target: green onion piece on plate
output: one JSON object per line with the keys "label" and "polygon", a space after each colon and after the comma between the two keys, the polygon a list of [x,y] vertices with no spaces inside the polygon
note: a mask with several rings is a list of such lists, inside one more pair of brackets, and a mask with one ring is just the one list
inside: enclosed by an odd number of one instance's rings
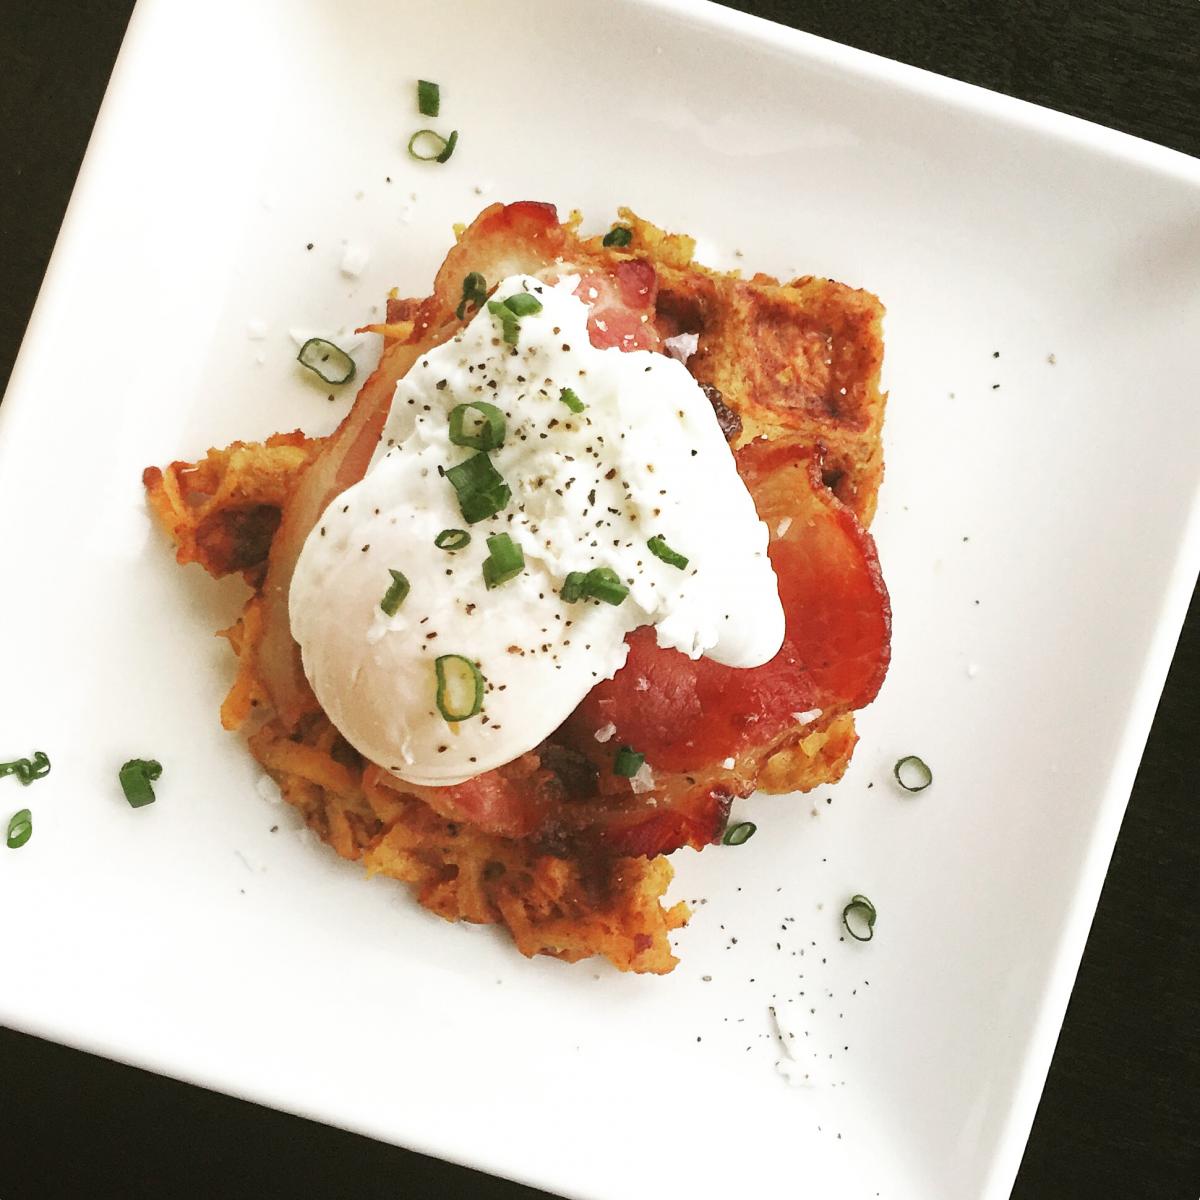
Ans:
{"label": "green onion piece on plate", "polygon": [[152,785],[162,774],[162,765],[155,760],[134,759],[128,761],[120,768],[119,780],[126,798],[131,807],[138,808],[155,802],[155,794]]}
{"label": "green onion piece on plate", "polygon": [[389,568],[392,581],[380,603],[381,610],[389,617],[394,616],[411,590],[409,580],[399,571]]}
{"label": "green onion piece on plate", "polygon": [[435,81],[418,80],[417,86],[418,108],[421,115],[431,117],[438,117],[440,109],[440,87]]}
{"label": "green onion piece on plate", "polygon": [[565,404],[570,411],[577,414],[583,411],[586,407],[584,403],[570,387],[561,388],[559,400]]}
{"label": "green onion piece on plate", "polygon": [[443,137],[434,130],[426,128],[417,131],[410,137],[407,147],[410,156],[420,161],[444,163],[452,156],[458,139],[458,130],[453,131],[448,139]]}
{"label": "green onion piece on plate", "polygon": [[29,809],[21,809],[10,818],[7,828],[7,847],[13,849],[21,848],[30,838],[32,833],[32,817]]}
{"label": "green onion piece on plate", "polygon": [[445,477],[455,489],[462,514],[470,525],[500,512],[511,500],[511,490],[494,467],[486,452],[479,452],[469,459],[445,472]]}
{"label": "green onion piece on plate", "polygon": [[635,776],[645,763],[645,756],[635,751],[632,747],[626,745],[621,747],[616,754],[613,766],[613,774],[628,778]]}
{"label": "green onion piece on plate", "polygon": [[724,845],[735,846],[742,845],[756,833],[757,826],[751,822],[740,822],[727,828],[722,840]]}
{"label": "green onion piece on plate", "polygon": [[453,654],[438,657],[435,661],[436,689],[436,703],[439,711],[447,722],[458,722],[476,716],[482,708],[485,680],[477,666],[464,656]]}
{"label": "green onion piece on plate", "polygon": [[632,230],[626,226],[615,225],[603,236],[602,245],[606,247],[626,247],[632,242]]}
{"label": "green onion piece on plate", "polygon": [[874,904],[865,896],[856,893],[843,909],[842,920],[845,927],[852,938],[859,941],[871,941],[877,914]]}
{"label": "green onion piece on plate", "polygon": [[346,383],[353,379],[356,372],[355,364],[350,355],[328,340],[321,338],[309,338],[300,349],[297,359],[301,364],[315,373],[327,384],[338,385]]}
{"label": "green onion piece on plate", "polygon": [[449,528],[441,531],[435,538],[435,546],[439,549],[453,552],[464,548],[471,542],[471,536],[469,532],[463,529]]}
{"label": "green onion piece on plate", "polygon": [[464,277],[462,288],[462,298],[456,310],[457,319],[464,319],[468,304],[478,310],[487,299],[487,285],[484,276],[477,272],[471,272]]}
{"label": "green onion piece on plate", "polygon": [[[504,413],[495,405],[482,401],[471,401],[456,405],[449,414],[449,438],[452,444],[482,451],[495,450],[503,444],[506,430]],[[473,413],[472,428],[468,430],[467,423]]]}
{"label": "green onion piece on plate", "polygon": [[681,570],[685,569],[688,565],[689,559],[671,548],[660,535],[656,535],[648,539],[647,545],[653,555],[668,564]]}
{"label": "green onion piece on plate", "polygon": [[0,777],[8,775],[15,775],[23,786],[27,786],[34,781],[43,778],[49,773],[51,765],[47,755],[41,751],[35,751],[32,758],[23,758],[0,764]]}
{"label": "green onion piece on plate", "polygon": [[916,755],[908,755],[897,761],[894,767],[894,774],[897,781],[904,790],[914,793],[919,792],[930,786],[933,780],[932,772],[926,763]]}
{"label": "green onion piece on plate", "polygon": [[483,563],[483,575],[486,587],[490,590],[514,578],[522,572],[526,564],[522,548],[514,542],[507,532],[487,537],[489,556]]}

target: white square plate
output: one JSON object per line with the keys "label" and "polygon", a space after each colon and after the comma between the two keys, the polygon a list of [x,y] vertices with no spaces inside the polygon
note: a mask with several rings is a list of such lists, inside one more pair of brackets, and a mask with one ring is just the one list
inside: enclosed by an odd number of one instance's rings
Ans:
{"label": "white square plate", "polygon": [[[49,751],[54,773],[27,791],[0,780],[4,811],[33,807],[34,839],[0,858],[0,903],[8,915],[0,1018],[16,1027],[577,1197],[775,1195],[952,1198],[1008,1195],[1129,790],[1199,562],[1200,170],[1193,159],[707,5],[676,3],[173,3],[143,0],[133,19],[0,420],[2,751]],[[875,290],[887,304],[888,475],[875,528],[895,606],[894,664],[844,783],[806,798],[752,801],[760,834],[743,848],[680,854],[674,896],[707,899],[677,943],[683,964],[666,979],[522,958],[494,931],[448,926],[296,834],[297,821],[256,789],[259,771],[215,716],[233,664],[211,632],[233,619],[242,589],[176,568],[142,503],[140,468],[281,428],[326,432],[347,406],[299,377],[289,328],[337,330],[368,320],[390,285],[423,293],[458,221],[496,199],[549,198],[602,229],[622,202],[667,227],[693,232],[712,265],[827,275]],[[442,82],[442,127],[461,130],[457,154],[441,168],[407,158],[416,76]],[[166,763],[155,806],[131,811],[116,788],[116,766],[136,754]],[[853,892],[869,894],[881,914],[873,943],[840,940],[839,910]],[[889,767],[909,751],[928,759],[937,781],[918,798],[897,791]],[[767,1006],[778,1010],[805,1088],[788,1086]],[[340,273],[344,239],[371,252],[359,279]]]}

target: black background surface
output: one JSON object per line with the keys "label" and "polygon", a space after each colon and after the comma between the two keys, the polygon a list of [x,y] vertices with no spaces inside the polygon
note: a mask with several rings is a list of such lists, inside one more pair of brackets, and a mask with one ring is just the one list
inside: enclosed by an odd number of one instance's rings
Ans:
{"label": "black background surface", "polygon": [[[1200,969],[1196,757],[1200,719],[1200,605],[1195,596],[1120,837],[1014,1195],[1017,1200],[1117,1197],[1133,1200],[1194,1200],[1200,1192]],[[541,1193],[0,1029],[0,1195],[5,1200],[111,1195],[130,1197],[391,1197],[465,1195],[508,1200]],[[1200,156],[1200,2],[1188,0],[1147,3],[912,0],[908,3],[762,0],[735,6],[817,34],[1074,114]],[[0,7],[0,260],[0,379],[6,384],[132,5],[128,0],[23,5],[7,0]],[[714,1152],[696,1146],[667,1148],[680,1155]],[[1130,464],[1131,483],[1153,464]],[[1015,760],[1014,772],[1037,768]]]}

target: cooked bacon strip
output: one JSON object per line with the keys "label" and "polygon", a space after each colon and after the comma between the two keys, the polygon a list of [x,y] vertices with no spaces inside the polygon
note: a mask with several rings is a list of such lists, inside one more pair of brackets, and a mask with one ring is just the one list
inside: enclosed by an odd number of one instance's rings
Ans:
{"label": "cooked bacon strip", "polygon": [[651,763],[666,770],[691,771],[766,744],[795,723],[795,712],[859,709],[875,697],[889,662],[890,608],[871,537],[821,483],[817,458],[811,449],[798,444],[755,441],[736,454],[739,469],[772,533],[770,554],[777,573],[787,624],[783,648],[766,666],[750,669],[731,669],[704,657],[694,661],[678,651],[658,648],[653,630],[643,627],[629,636],[630,655],[618,675],[593,689],[573,718],[594,729],[612,722],[617,738],[635,742]]}
{"label": "cooked bacon strip", "polygon": [[[770,549],[787,621],[784,645],[772,661],[754,669],[734,669],[657,646],[653,629],[641,628],[629,636],[630,656],[617,675],[594,688],[571,717],[565,731],[572,744],[597,762],[611,759],[613,747],[629,742],[645,755],[656,775],[653,792],[629,797],[624,814],[601,821],[606,842],[624,854],[667,852],[684,844],[699,846],[718,837],[732,796],[752,789],[757,768],[802,713],[838,714],[864,706],[875,698],[890,658],[890,605],[871,537],[821,483],[817,453],[799,443],[755,441],[736,454],[738,468],[772,534]],[[611,725],[614,733],[602,747],[596,744],[593,731]],[[735,770],[720,767],[727,758],[734,758]]]}
{"label": "cooked bacon strip", "polygon": [[659,349],[661,338],[653,320],[657,288],[657,277],[654,267],[645,260],[621,260],[614,266],[587,270],[581,277],[575,293],[592,308],[588,325],[590,342],[598,348],[616,347],[623,351]]}
{"label": "cooked bacon strip", "polygon": [[354,406],[301,479],[284,510],[280,526],[272,544],[264,588],[264,628],[259,650],[259,671],[280,719],[289,730],[316,705],[301,666],[298,646],[292,638],[288,610],[288,595],[295,566],[306,538],[332,499],[363,478],[379,439],[397,383],[421,354],[451,337],[459,326],[454,314],[461,297],[463,277],[476,270],[492,284],[509,274],[541,271],[558,257],[565,235],[553,206],[529,201],[509,205],[494,204],[480,214],[449,253],[437,276],[433,295],[418,305],[409,342],[389,342],[378,366],[360,390]]}

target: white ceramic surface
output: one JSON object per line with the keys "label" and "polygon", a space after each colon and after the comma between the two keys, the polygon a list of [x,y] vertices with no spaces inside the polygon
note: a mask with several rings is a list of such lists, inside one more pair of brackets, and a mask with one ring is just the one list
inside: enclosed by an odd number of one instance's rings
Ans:
{"label": "white ceramic surface", "polygon": [[[19,853],[0,849],[0,901],[6,920],[0,1019],[13,1026],[578,1197],[775,1195],[999,1200],[1009,1191],[1198,562],[1200,173],[1197,162],[1129,138],[718,9],[681,3],[173,3],[143,0],[133,19],[0,419],[1,752],[49,751],[54,773],[27,791],[0,779],[0,818],[28,803],[35,836]],[[714,266],[827,274],[875,290],[887,303],[888,472],[875,529],[895,606],[895,661],[845,782],[807,798],[752,801],[759,836],[743,847],[680,855],[674,896],[707,899],[677,943],[683,964],[662,980],[520,957],[493,931],[448,926],[299,834],[292,814],[262,798],[255,764],[215,718],[232,660],[211,632],[235,616],[241,587],[177,569],[142,504],[140,468],[279,429],[328,430],[348,405],[301,378],[287,330],[348,328],[372,316],[389,285],[420,294],[449,243],[451,226],[493,199],[546,198],[604,228],[619,202],[696,236]],[[442,168],[408,160],[415,76],[442,81],[442,127],[461,130],[457,154]],[[120,797],[114,771],[131,755],[157,755],[167,766],[154,807],[133,812]],[[840,905],[861,890],[880,910],[872,944],[839,941]],[[917,798],[890,783],[890,763],[908,751],[927,757],[937,782]],[[816,1083],[792,1088],[780,1075],[771,1003]],[[371,253],[359,279],[339,272],[345,238]]]}

